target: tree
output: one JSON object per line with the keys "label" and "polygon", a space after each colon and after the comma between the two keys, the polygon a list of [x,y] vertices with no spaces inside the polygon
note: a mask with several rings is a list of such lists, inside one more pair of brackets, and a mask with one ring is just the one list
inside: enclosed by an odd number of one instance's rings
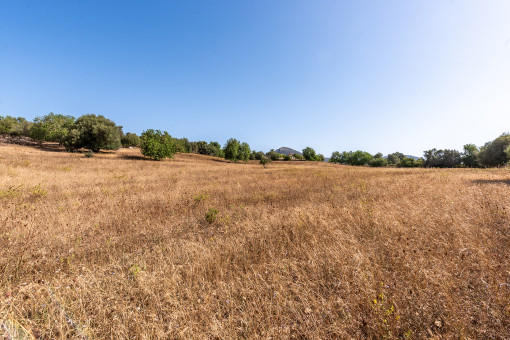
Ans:
{"label": "tree", "polygon": [[85,148],[98,153],[100,149],[111,150],[116,150],[121,147],[120,134],[120,128],[112,121],[101,115],[89,114],[79,117],[73,124],[68,132],[64,143],[68,149],[74,149]]}
{"label": "tree", "polygon": [[315,160],[320,162],[324,162],[325,158],[324,155],[320,154],[318,154],[315,159]]}
{"label": "tree", "polygon": [[255,152],[254,150],[254,158],[255,160],[259,160],[259,161],[263,159],[264,157],[265,159],[265,156],[263,152],[261,151]]}
{"label": "tree", "polygon": [[249,145],[246,143],[244,142],[240,144],[239,151],[239,155],[238,159],[242,160],[246,162],[248,161],[250,156],[251,152]]}
{"label": "tree", "polygon": [[510,160],[510,156],[505,152],[510,145],[510,135],[506,133],[500,136],[494,140],[485,144],[481,149],[478,156],[478,159],[481,164],[485,166],[498,166],[506,164]]}
{"label": "tree", "polygon": [[266,157],[267,156],[263,156],[259,161],[259,163],[263,165],[264,168],[266,168],[266,164],[271,162],[272,161],[271,159]]}
{"label": "tree", "polygon": [[464,151],[461,156],[463,164],[468,167],[477,167],[479,166],[478,159],[479,150],[477,146],[473,144],[467,144],[463,146],[464,150]]}
{"label": "tree", "polygon": [[416,167],[417,165],[414,159],[409,157],[403,157],[400,161],[398,165],[398,167],[403,167],[407,168]]}
{"label": "tree", "polygon": [[337,163],[342,164],[344,159],[343,155],[338,151],[334,151],[331,156],[329,160],[329,162],[333,163]]}
{"label": "tree", "polygon": [[429,167],[438,167],[442,168],[449,167],[459,167],[462,161],[460,152],[456,150],[449,150],[447,149],[441,150],[434,149],[424,151],[424,166]]}
{"label": "tree", "polygon": [[396,153],[388,154],[387,159],[389,164],[392,164],[397,165],[405,156],[405,155],[399,152],[394,152]]}
{"label": "tree", "polygon": [[129,133],[130,132],[127,133],[121,137],[121,143],[123,147],[139,147],[141,143],[140,137],[134,133]]}
{"label": "tree", "polygon": [[286,161],[291,161],[292,159],[293,158],[289,155],[284,155],[283,160]]}
{"label": "tree", "polygon": [[308,161],[315,161],[316,159],[316,153],[314,149],[310,147],[307,147],[303,149],[302,152],[304,159]]}
{"label": "tree", "polygon": [[66,140],[70,130],[71,130],[75,121],[75,117],[68,115],[55,114],[51,111],[49,114],[41,117],[36,117],[34,120],[34,124],[30,127],[29,137],[42,141],[58,142],[62,146]]}
{"label": "tree", "polygon": [[30,128],[32,123],[21,117],[16,118],[11,116],[6,116],[4,117],[0,116],[0,134],[8,134],[12,136],[28,136]]}
{"label": "tree", "polygon": [[140,138],[141,142],[141,151],[144,156],[149,157],[155,160],[161,160],[167,158],[172,158],[176,151],[175,146],[174,139],[166,131],[162,132],[159,130],[150,129],[143,132]]}
{"label": "tree", "polygon": [[299,154],[295,153],[297,154],[293,154],[293,157],[297,160],[302,160],[304,159],[303,155]]}
{"label": "tree", "polygon": [[275,149],[271,149],[266,155],[271,161],[276,161],[283,157],[284,156],[280,154],[275,151],[273,150]]}
{"label": "tree", "polygon": [[369,164],[373,157],[370,153],[359,150],[357,150],[357,151],[349,153],[348,161],[350,165],[355,165],[360,166]]}
{"label": "tree", "polygon": [[227,142],[224,147],[224,154],[225,159],[235,162],[239,159],[239,155],[240,143],[237,139],[232,138],[227,141]]}
{"label": "tree", "polygon": [[382,153],[377,153],[372,159],[369,163],[370,166],[377,167],[383,167],[388,165],[388,160],[383,157]]}

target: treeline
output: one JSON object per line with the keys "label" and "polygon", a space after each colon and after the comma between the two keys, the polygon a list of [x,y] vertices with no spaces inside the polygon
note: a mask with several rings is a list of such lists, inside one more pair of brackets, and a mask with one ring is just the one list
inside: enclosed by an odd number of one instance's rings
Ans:
{"label": "treeline", "polygon": [[[0,116],[0,135],[21,136],[29,137],[39,142],[55,142],[69,151],[85,149],[95,152],[101,150],[115,150],[121,147],[140,147],[143,155],[158,160],[171,157],[176,153],[192,153],[224,158],[233,162],[253,160],[259,160],[261,164],[279,160],[288,161],[295,160],[324,161],[325,157],[309,147],[302,150],[302,154],[284,155],[271,150],[267,153],[251,150],[248,144],[231,137],[223,147],[218,142],[190,141],[186,138],[173,138],[168,132],[150,129],[145,131],[139,136],[134,133],[124,133],[123,128],[103,116],[91,114],[83,115],[78,118],[68,115],[49,113],[48,115],[37,117],[32,122],[22,117]],[[389,154],[385,157],[380,153],[373,155],[365,151],[333,152],[328,162],[349,165],[382,167],[386,166],[409,167],[482,167],[506,165],[510,160],[510,135],[506,133],[480,147],[473,144],[465,144],[462,152],[446,149],[433,149],[424,151],[423,158],[415,159],[398,152]]]}
{"label": "treeline", "polygon": [[504,166],[510,161],[510,136],[507,132],[502,135],[480,147],[473,144],[466,144],[463,148],[463,152],[447,149],[433,149],[424,151],[423,158],[416,159],[406,156],[399,152],[389,154],[385,157],[380,153],[373,155],[367,152],[362,151],[348,152],[342,152],[334,151],[329,161],[333,163],[348,165],[382,167],[386,166],[409,167],[433,167],[444,168],[467,167],[481,167]]}

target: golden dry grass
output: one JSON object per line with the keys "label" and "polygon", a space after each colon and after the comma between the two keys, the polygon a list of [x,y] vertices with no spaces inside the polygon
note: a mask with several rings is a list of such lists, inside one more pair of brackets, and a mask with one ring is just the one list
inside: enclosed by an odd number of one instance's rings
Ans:
{"label": "golden dry grass", "polygon": [[[266,169],[257,164],[232,164],[205,156],[184,154],[163,162],[140,160],[138,150],[127,150],[86,158],[81,154],[43,151],[33,148],[0,144],[0,320],[8,325],[17,322],[38,338],[139,339],[188,338],[312,338],[481,338],[502,339],[510,337],[510,171],[506,169],[373,169],[304,162],[273,163]],[[219,211],[216,220],[209,225],[204,216],[210,207]]]}

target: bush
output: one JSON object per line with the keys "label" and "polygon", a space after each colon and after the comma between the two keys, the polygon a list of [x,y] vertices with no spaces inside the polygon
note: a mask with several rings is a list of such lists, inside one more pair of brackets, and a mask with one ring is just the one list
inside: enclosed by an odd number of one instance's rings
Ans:
{"label": "bush", "polygon": [[300,154],[294,154],[293,157],[297,160],[302,160],[305,158]]}
{"label": "bush", "polygon": [[215,221],[218,213],[218,211],[217,209],[209,208],[205,215],[205,218],[208,223],[211,224]]}
{"label": "bush", "polygon": [[291,161],[292,159],[293,158],[289,155],[285,155],[283,159],[285,161]]}
{"label": "bush", "polygon": [[151,158],[158,161],[167,158],[172,158],[175,153],[175,147],[173,138],[166,131],[162,132],[159,130],[150,129],[143,132],[141,136],[141,151],[144,156]]}

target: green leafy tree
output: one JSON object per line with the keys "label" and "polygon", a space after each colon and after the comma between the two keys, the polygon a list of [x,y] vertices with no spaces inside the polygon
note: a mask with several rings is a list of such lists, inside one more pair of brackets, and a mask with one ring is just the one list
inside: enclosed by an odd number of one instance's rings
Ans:
{"label": "green leafy tree", "polygon": [[232,138],[227,141],[227,142],[224,147],[224,158],[233,162],[237,162],[237,159],[238,161],[240,156],[239,154],[239,150],[241,145],[239,141],[236,139]]}
{"label": "green leafy tree", "polygon": [[141,151],[144,156],[151,158],[158,161],[167,158],[172,158],[176,151],[175,146],[174,139],[166,131],[162,132],[159,130],[150,129],[143,132],[140,138],[141,140]]}
{"label": "green leafy tree", "polygon": [[94,152],[98,152],[102,149],[107,150],[116,150],[121,147],[120,134],[120,128],[112,121],[101,115],[88,114],[80,117],[76,120],[67,134],[66,138],[64,143],[68,149],[75,149],[84,148],[89,149]]}
{"label": "green leafy tree", "polygon": [[71,130],[75,121],[74,116],[57,114],[50,112],[49,114],[41,117],[36,117],[33,124],[30,129],[30,137],[42,141],[58,142],[59,145],[63,145],[67,138],[70,130]]}
{"label": "green leafy tree", "polygon": [[320,154],[317,154],[316,158],[315,159],[315,160],[320,162],[324,162],[325,158],[324,155]]}
{"label": "green leafy tree", "polygon": [[303,155],[299,154],[295,153],[297,154],[293,154],[294,159],[299,160],[304,160],[304,159]]}
{"label": "green leafy tree", "polygon": [[121,137],[121,143],[123,147],[139,147],[141,143],[141,139],[140,138],[137,134],[127,132],[129,133],[127,133]]}
{"label": "green leafy tree", "polygon": [[463,164],[468,167],[477,167],[479,166],[478,159],[479,150],[477,146],[473,144],[467,144],[462,148],[464,148],[464,152],[462,153],[461,158]]}
{"label": "green leafy tree", "polygon": [[413,158],[407,157],[403,157],[400,161],[398,165],[398,167],[403,167],[408,168],[415,167],[417,166],[415,161]]}
{"label": "green leafy tree", "polygon": [[387,159],[389,164],[395,165],[399,164],[401,160],[405,157],[405,155],[399,152],[394,152],[396,153],[388,154]]}
{"label": "green leafy tree", "polygon": [[383,157],[382,153],[377,153],[372,159],[369,163],[370,166],[375,167],[383,167],[388,165],[388,160]]}
{"label": "green leafy tree", "polygon": [[342,155],[339,151],[334,151],[331,156],[329,160],[329,162],[334,163],[342,164],[343,162],[344,157]]}
{"label": "green leafy tree", "polygon": [[255,150],[253,154],[254,160],[259,160],[259,161],[263,159],[264,157],[265,159],[265,156],[263,152],[261,151],[255,152]]}
{"label": "green leafy tree", "polygon": [[284,156],[278,153],[273,149],[270,150],[270,151],[266,153],[266,157],[267,157],[272,161],[276,161],[283,157]]}
{"label": "green leafy tree", "polygon": [[263,156],[259,161],[260,164],[263,165],[264,168],[266,168],[266,165],[271,162],[273,161],[269,158],[265,156]]}
{"label": "green leafy tree", "polygon": [[449,168],[454,167],[460,167],[462,159],[460,152],[456,150],[452,150],[444,149],[439,150],[435,149],[428,150],[424,152],[424,166],[429,167]]}
{"label": "green leafy tree", "polygon": [[315,161],[316,159],[316,153],[314,149],[310,147],[307,147],[303,149],[302,152],[304,159],[308,161]]}
{"label": "green leafy tree", "polygon": [[284,155],[283,160],[286,161],[291,161],[292,159],[293,158],[289,155]]}
{"label": "green leafy tree", "polygon": [[240,144],[239,151],[239,155],[238,159],[247,162],[249,159],[251,152],[249,145],[246,143],[244,142]]}
{"label": "green leafy tree", "polygon": [[510,135],[505,133],[500,136],[494,140],[485,144],[481,149],[478,156],[478,159],[481,164],[485,166],[497,166],[504,165],[510,160],[510,156],[505,152],[510,145]]}
{"label": "green leafy tree", "polygon": [[4,117],[0,116],[0,134],[8,134],[12,136],[29,136],[30,128],[32,124],[31,122],[22,117],[18,117],[6,116]]}

